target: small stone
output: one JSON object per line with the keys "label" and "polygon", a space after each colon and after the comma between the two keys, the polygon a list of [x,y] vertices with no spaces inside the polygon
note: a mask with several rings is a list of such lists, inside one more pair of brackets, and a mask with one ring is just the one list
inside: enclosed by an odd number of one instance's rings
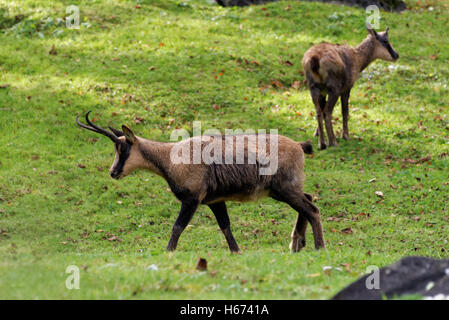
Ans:
{"label": "small stone", "polygon": [[196,269],[200,271],[206,271],[207,269],[207,260],[203,258],[199,257],[197,264]]}

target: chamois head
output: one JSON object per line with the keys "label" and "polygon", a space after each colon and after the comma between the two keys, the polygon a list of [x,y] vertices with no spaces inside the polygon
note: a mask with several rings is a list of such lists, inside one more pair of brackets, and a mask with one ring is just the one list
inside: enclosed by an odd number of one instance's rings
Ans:
{"label": "chamois head", "polygon": [[395,61],[399,58],[399,54],[395,51],[389,40],[388,34],[389,28],[387,27],[386,31],[377,33],[374,29],[369,26],[367,29],[375,44],[374,49],[374,56],[377,58],[388,61]]}
{"label": "chamois head", "polygon": [[76,120],[77,124],[81,127],[106,136],[114,142],[115,154],[115,158],[109,172],[111,177],[115,179],[119,179],[124,177],[139,168],[142,167],[145,162],[138,147],[138,139],[128,127],[124,125],[122,127],[122,131],[109,127],[110,131],[109,131],[94,124],[88,118],[90,111],[84,116],[88,125],[80,123],[77,115]]}

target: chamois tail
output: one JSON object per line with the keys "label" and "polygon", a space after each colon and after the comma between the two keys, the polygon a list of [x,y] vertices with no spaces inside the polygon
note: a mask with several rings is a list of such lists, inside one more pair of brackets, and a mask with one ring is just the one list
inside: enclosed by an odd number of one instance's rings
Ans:
{"label": "chamois tail", "polygon": [[312,72],[318,74],[320,66],[320,64],[319,57],[315,55],[310,58],[310,65]]}
{"label": "chamois tail", "polygon": [[311,143],[307,142],[300,142],[302,148],[304,153],[307,154],[313,154],[313,148]]}

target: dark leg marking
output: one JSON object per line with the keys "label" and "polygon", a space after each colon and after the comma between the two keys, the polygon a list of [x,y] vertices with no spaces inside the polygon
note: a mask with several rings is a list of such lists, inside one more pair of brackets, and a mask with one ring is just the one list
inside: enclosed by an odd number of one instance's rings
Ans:
{"label": "dark leg marking", "polygon": [[285,193],[284,199],[285,198],[284,202],[288,203],[290,206],[298,212],[298,218],[296,222],[296,232],[292,232],[292,244],[299,241],[303,239],[305,240],[305,222],[303,221],[307,221],[311,224],[314,238],[315,247],[316,249],[325,248],[325,245],[322,228],[319,209],[303,194],[296,192]]}
{"label": "dark leg marking", "polygon": [[167,247],[167,251],[173,251],[176,249],[180,235],[184,230],[190,221],[198,206],[198,201],[190,199],[188,200],[184,200],[181,204],[181,208],[178,217],[173,226],[172,231],[171,237]]}
{"label": "dark leg marking", "polygon": [[219,203],[210,204],[208,205],[211,210],[215,216],[219,226],[223,233],[227,241],[229,248],[231,252],[239,252],[240,250],[232,233],[230,226],[230,222],[225,202],[217,202]]}
{"label": "dark leg marking", "polygon": [[332,120],[332,115],[333,109],[337,101],[338,101],[339,95],[336,94],[336,90],[328,90],[328,98],[324,111],[324,117],[326,130],[329,142],[329,146],[336,146],[338,145],[336,139],[333,129]]}
{"label": "dark leg marking", "polygon": [[348,105],[350,94],[350,90],[348,90],[341,95],[342,117],[343,125],[343,129],[342,138],[346,140],[350,139],[349,138],[349,131],[348,126],[349,112]]}
{"label": "dark leg marking", "polygon": [[317,132],[319,139],[319,146],[318,146],[320,150],[326,149],[326,144],[324,139],[323,120],[325,101],[325,96],[321,95],[320,90],[317,88],[311,88],[310,90],[313,102],[315,106],[316,112],[317,121],[318,123]]}
{"label": "dark leg marking", "polygon": [[294,252],[299,251],[305,244],[305,235],[307,222],[311,223],[314,239],[316,249],[325,248],[325,245],[321,223],[319,210],[311,201],[312,196],[309,194],[304,194],[295,190],[287,190],[271,190],[270,196],[275,199],[289,204],[292,208],[298,212],[298,216],[293,229],[291,237],[290,249]]}
{"label": "dark leg marking", "polygon": [[291,237],[291,241],[289,247],[292,253],[293,252],[299,252],[306,244],[306,231],[308,220],[300,213],[299,212],[294,226],[292,232]]}

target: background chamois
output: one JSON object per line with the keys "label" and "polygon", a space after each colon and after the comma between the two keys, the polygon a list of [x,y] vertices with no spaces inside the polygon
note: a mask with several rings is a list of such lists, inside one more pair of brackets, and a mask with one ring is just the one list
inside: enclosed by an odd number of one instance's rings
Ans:
{"label": "background chamois", "polygon": [[[259,157],[253,165],[248,160],[249,156],[260,153],[260,142],[256,142],[248,138],[255,135],[209,136],[208,142],[199,137],[195,137],[175,143],[167,143],[151,141],[137,136],[126,126],[122,126],[123,132],[110,127],[111,132],[92,123],[88,118],[89,112],[85,116],[88,126],[76,120],[80,127],[108,136],[115,143],[115,158],[110,171],[111,178],[120,179],[138,169],[147,169],[161,176],[166,180],[175,196],[181,201],[181,209],[173,227],[167,250],[172,251],[176,249],[179,237],[188,224],[199,205],[204,204],[209,206],[216,218],[220,228],[224,234],[231,252],[240,251],[231,231],[225,200],[254,201],[263,196],[268,196],[288,204],[299,213],[293,229],[290,246],[291,251],[296,252],[305,246],[305,234],[308,221],[312,227],[316,249],[325,248],[319,210],[313,203],[311,195],[303,193],[304,173],[304,153],[312,153],[312,146],[308,143],[299,143],[283,136],[267,134],[263,162]],[[186,145],[191,159],[194,142],[198,142],[202,150],[217,150],[217,145],[223,150],[229,146],[227,138],[232,138],[231,163],[218,161],[207,164],[202,161],[198,164],[190,163],[175,163],[172,159],[172,150],[183,150]],[[277,139],[277,171],[271,175],[260,175],[259,168],[265,165],[271,154],[271,139]],[[244,159],[243,164],[235,159]]]}
{"label": "background chamois", "polygon": [[349,139],[348,120],[349,115],[348,104],[350,92],[360,73],[374,60],[379,59],[390,61],[396,61],[399,57],[398,53],[395,51],[389,41],[388,32],[388,28],[383,32],[378,33],[371,28],[368,28],[368,37],[364,40],[355,48],[345,45],[341,45],[328,43],[320,43],[310,48],[304,55],[302,62],[312,99],[316,109],[316,115],[318,123],[318,127],[314,135],[319,135],[319,149],[326,149],[326,145],[323,132],[323,117],[329,142],[329,146],[337,146],[337,141],[333,131],[332,120],[332,115],[333,109],[339,97],[341,98],[343,125],[342,139]]}

